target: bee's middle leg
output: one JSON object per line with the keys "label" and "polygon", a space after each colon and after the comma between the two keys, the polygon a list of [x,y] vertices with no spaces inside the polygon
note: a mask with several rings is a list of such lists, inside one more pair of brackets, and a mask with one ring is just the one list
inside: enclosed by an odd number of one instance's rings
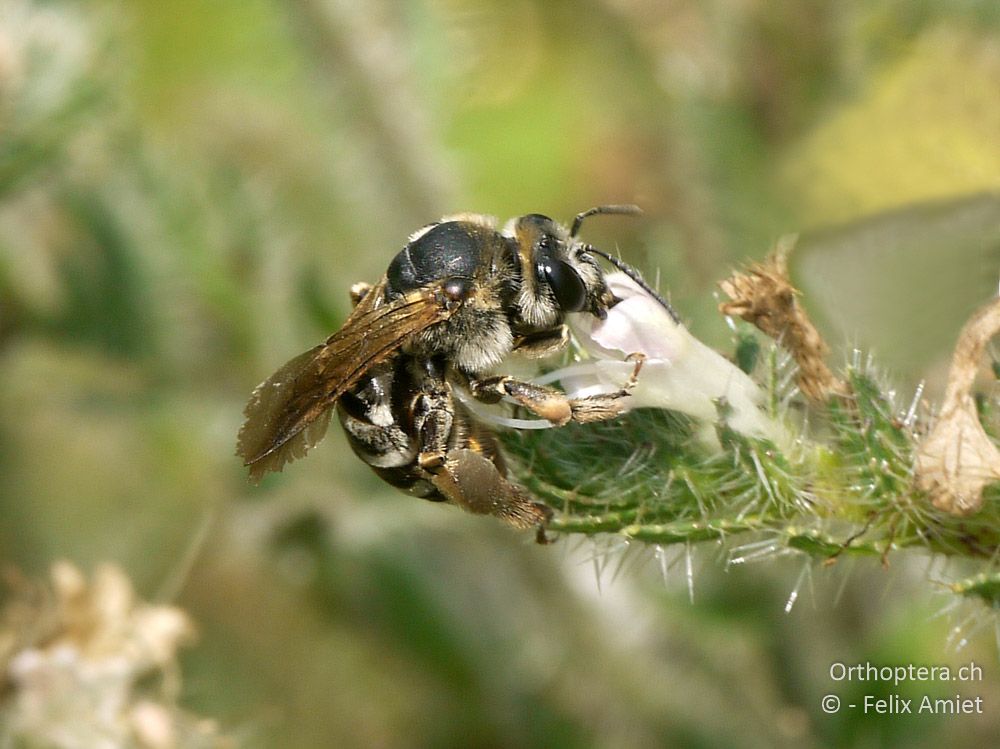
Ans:
{"label": "bee's middle leg", "polygon": [[503,397],[508,397],[538,416],[560,426],[572,421],[584,423],[611,419],[621,414],[624,409],[624,401],[638,382],[638,376],[644,362],[644,356],[637,355],[632,357],[635,361],[634,369],[626,382],[615,392],[577,398],[568,398],[565,393],[553,388],[524,381],[505,375],[500,375],[469,381],[468,386],[473,397],[487,403],[498,403]]}
{"label": "bee's middle leg", "polygon": [[430,392],[420,395],[414,411],[414,422],[420,438],[420,447],[417,457],[417,463],[420,468],[431,474],[435,474],[442,470],[446,459],[454,422],[454,407],[448,392]]}
{"label": "bee's middle leg", "polygon": [[634,361],[634,367],[628,378],[620,389],[611,393],[601,394],[570,400],[573,413],[573,420],[583,423],[610,419],[620,415],[624,408],[624,399],[629,396],[637,384],[640,372],[646,359],[644,354],[631,354],[628,359]]}

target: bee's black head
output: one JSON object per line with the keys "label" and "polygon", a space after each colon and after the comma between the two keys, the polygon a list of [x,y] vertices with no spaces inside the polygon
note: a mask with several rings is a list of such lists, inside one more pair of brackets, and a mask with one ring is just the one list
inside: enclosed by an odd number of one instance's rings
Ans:
{"label": "bee's black head", "polygon": [[550,289],[560,312],[581,312],[587,308],[587,288],[579,273],[569,262],[571,242],[564,228],[548,217],[538,214],[530,214],[519,219],[519,227],[522,231],[533,235],[532,247],[533,270],[537,287]]}
{"label": "bee's black head", "polygon": [[525,320],[531,325],[546,326],[560,323],[565,313],[588,311],[602,318],[611,300],[600,269],[587,250],[587,246],[575,240],[565,228],[547,216],[536,214],[528,214],[513,221],[508,228],[516,242],[524,274],[520,303]]}

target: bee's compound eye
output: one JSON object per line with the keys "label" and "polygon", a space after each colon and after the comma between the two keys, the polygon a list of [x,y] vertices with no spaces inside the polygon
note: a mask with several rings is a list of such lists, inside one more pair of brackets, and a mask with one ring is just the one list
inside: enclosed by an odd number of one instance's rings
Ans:
{"label": "bee's compound eye", "polygon": [[552,289],[561,310],[568,312],[579,312],[585,310],[587,298],[585,285],[577,272],[566,262],[556,259],[544,261],[541,266],[545,278]]}
{"label": "bee's compound eye", "polygon": [[459,277],[453,277],[446,280],[443,285],[443,291],[448,298],[454,301],[462,301],[468,297],[472,287],[472,280]]}

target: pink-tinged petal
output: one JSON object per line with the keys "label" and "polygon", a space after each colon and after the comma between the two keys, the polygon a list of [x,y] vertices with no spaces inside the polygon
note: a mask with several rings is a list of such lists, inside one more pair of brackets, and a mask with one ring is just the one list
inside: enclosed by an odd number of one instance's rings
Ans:
{"label": "pink-tinged petal", "polygon": [[763,395],[754,381],[731,362],[696,338],[682,325],[677,322],[660,302],[621,272],[607,276],[608,286],[621,301],[609,310],[604,321],[581,315],[570,321],[576,338],[593,359],[547,375],[546,381],[558,380],[573,398],[617,390],[628,378],[635,364],[624,360],[627,355],[642,353],[646,358],[637,384],[627,402],[630,408],[653,407],[680,411],[710,425],[718,419],[718,403],[724,400],[729,406],[728,424],[743,434],[785,442],[785,429],[762,411]]}

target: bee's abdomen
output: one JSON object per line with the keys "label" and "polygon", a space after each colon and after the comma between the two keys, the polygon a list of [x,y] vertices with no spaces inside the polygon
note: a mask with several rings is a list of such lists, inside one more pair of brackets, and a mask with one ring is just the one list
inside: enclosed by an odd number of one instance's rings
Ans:
{"label": "bee's abdomen", "polygon": [[338,414],[351,448],[358,457],[372,468],[377,475],[391,485],[416,496],[430,498],[437,490],[424,477],[417,464],[419,442],[415,435],[408,432],[399,421],[385,422],[385,414],[392,414],[382,404],[372,407],[352,394],[341,399],[338,408]]}
{"label": "bee's abdomen", "polygon": [[[472,420],[466,409],[452,399],[450,386],[430,363],[402,355],[374,370],[338,402],[337,412],[353,452],[387,483],[412,495],[434,501],[445,500],[432,483],[432,476],[420,466],[421,451],[441,448],[445,452],[462,448],[473,450],[489,458],[504,475],[505,466],[494,436]],[[435,420],[434,438],[441,443],[437,447],[424,444],[428,420]],[[425,409],[431,403],[431,414]]]}

